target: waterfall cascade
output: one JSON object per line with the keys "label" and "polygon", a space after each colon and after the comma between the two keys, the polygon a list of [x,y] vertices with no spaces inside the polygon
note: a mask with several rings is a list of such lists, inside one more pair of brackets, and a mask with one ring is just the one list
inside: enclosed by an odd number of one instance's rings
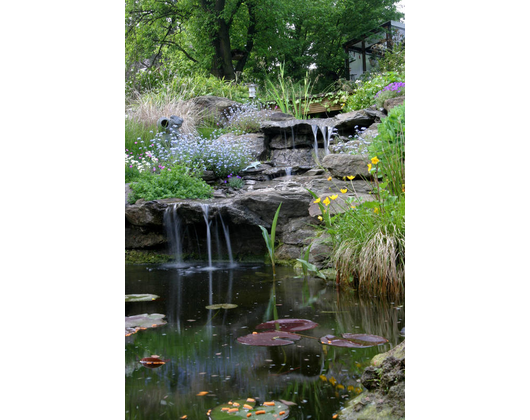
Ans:
{"label": "waterfall cascade", "polygon": [[[174,255],[175,261],[177,266],[183,266],[184,240],[186,236],[188,240],[188,246],[197,250],[200,258],[201,252],[201,243],[197,229],[191,229],[183,224],[178,214],[179,202],[168,206],[164,214],[164,225],[169,243],[171,253]],[[210,220],[210,208],[208,204],[200,204],[203,213],[204,221],[206,228],[206,244],[208,259],[208,269],[214,269],[213,260],[214,252],[213,247],[217,251],[217,259],[221,259],[224,255],[228,254],[229,264],[233,266],[234,262],[229,232],[229,225],[223,219],[220,213]],[[224,246],[221,242],[221,234],[224,238]],[[204,240],[202,242],[204,247]],[[212,238],[214,238],[214,244]]]}

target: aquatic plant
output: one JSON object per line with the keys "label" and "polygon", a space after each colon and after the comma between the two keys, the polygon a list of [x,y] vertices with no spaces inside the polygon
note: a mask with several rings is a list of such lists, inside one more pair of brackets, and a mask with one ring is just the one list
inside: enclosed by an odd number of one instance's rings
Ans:
{"label": "aquatic plant", "polygon": [[271,227],[271,231],[270,236],[265,227],[259,225],[269,253],[269,257],[270,257],[273,270],[273,274],[275,277],[275,241],[276,227],[278,218],[282,203],[280,203],[276,211]]}
{"label": "aquatic plant", "polygon": [[239,337],[236,340],[242,344],[254,346],[280,346],[294,344],[294,341],[297,341],[301,339],[301,336],[296,334],[285,331],[269,331],[260,333],[254,332],[245,336]]}
{"label": "aquatic plant", "polygon": [[277,330],[289,332],[294,332],[307,330],[315,328],[319,325],[312,321],[304,319],[288,319],[281,319],[268,321],[263,323],[256,326],[255,329],[259,330],[263,329],[268,330]]}
{"label": "aquatic plant", "polygon": [[320,343],[327,345],[340,347],[361,348],[366,348],[387,343],[388,341],[386,338],[374,335],[366,334],[358,334],[344,333],[341,338],[336,337],[332,335],[327,335],[320,338]]}

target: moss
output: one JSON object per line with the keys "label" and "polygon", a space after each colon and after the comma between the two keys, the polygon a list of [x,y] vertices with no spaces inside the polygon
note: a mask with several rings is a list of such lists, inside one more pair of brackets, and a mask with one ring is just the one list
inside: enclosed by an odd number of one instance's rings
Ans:
{"label": "moss", "polygon": [[163,263],[171,261],[174,258],[171,255],[165,254],[150,250],[125,250],[125,259],[126,263],[133,264],[158,263]]}

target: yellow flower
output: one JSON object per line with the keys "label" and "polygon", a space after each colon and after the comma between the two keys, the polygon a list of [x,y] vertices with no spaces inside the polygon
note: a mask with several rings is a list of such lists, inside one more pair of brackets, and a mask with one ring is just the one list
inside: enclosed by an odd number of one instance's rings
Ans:
{"label": "yellow flower", "polygon": [[354,176],[348,176],[346,177],[350,180],[352,180],[356,177]]}
{"label": "yellow flower", "polygon": [[379,208],[375,207],[377,208],[374,208],[374,212],[375,214],[379,214]]}
{"label": "yellow flower", "polygon": [[369,173],[371,170],[372,165],[371,164],[367,164],[368,168]]}
{"label": "yellow flower", "polygon": [[332,177],[330,176],[326,179],[329,181],[333,180],[332,179]]}
{"label": "yellow flower", "polygon": [[351,205],[351,208],[354,209],[357,207],[355,205]]}
{"label": "yellow flower", "polygon": [[345,189],[340,189],[340,192],[344,194],[345,193],[348,191],[347,188],[343,188]]}
{"label": "yellow flower", "polygon": [[354,387],[353,385],[349,385],[347,388],[348,391],[352,392],[354,391]]}
{"label": "yellow flower", "polygon": [[339,384],[335,387],[338,389],[345,389],[345,387],[341,384]]}
{"label": "yellow flower", "polygon": [[315,203],[319,203],[321,201],[320,197],[318,198],[313,202]]}
{"label": "yellow flower", "polygon": [[372,158],[371,159],[372,164],[376,165],[379,161],[380,160],[376,157],[378,156],[376,156]]}
{"label": "yellow flower", "polygon": [[402,192],[405,192],[405,184],[402,184]]}
{"label": "yellow flower", "polygon": [[323,201],[323,202],[327,207],[330,203],[330,201],[328,197],[326,197]]}
{"label": "yellow flower", "polygon": [[322,216],[319,215],[318,218],[321,222],[323,220]]}
{"label": "yellow flower", "polygon": [[326,376],[322,375],[320,375],[320,379],[325,382],[327,381],[327,380]]}
{"label": "yellow flower", "polygon": [[332,195],[330,196],[331,200],[336,200],[334,199],[338,198],[338,195],[336,194],[334,195]]}
{"label": "yellow flower", "polygon": [[331,383],[334,387],[336,383],[337,382],[335,378],[333,377],[332,376],[329,380],[330,384]]}

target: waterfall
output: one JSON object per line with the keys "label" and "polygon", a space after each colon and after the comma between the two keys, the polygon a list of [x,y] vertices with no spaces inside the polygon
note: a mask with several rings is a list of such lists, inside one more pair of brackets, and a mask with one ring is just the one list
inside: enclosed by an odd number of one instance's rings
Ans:
{"label": "waterfall", "polygon": [[[214,269],[212,262],[212,233],[211,229],[213,221],[209,220],[209,208],[208,204],[200,204],[203,212],[204,219],[206,224],[207,232],[208,265],[207,269]],[[220,220],[226,244],[230,264],[231,268],[234,264],[229,232],[229,227],[224,221],[220,212],[216,214],[216,218],[218,216]],[[217,256],[220,260],[222,252],[220,240],[219,228],[219,224],[215,218],[215,226],[214,224]]]}
{"label": "waterfall", "polygon": [[221,213],[219,213],[219,217],[221,221],[222,226],[225,237],[227,248],[230,264],[230,266],[233,266],[234,264],[232,252],[228,226],[224,223]]}
{"label": "waterfall", "polygon": [[291,176],[292,174],[292,167],[285,167],[285,170],[286,176]]}
{"label": "waterfall", "polygon": [[319,128],[318,125],[314,124],[315,125],[311,125],[314,137],[314,146],[315,160],[317,164],[319,163],[318,152],[318,143],[317,139],[318,129]]}
{"label": "waterfall", "polygon": [[213,268],[212,263],[211,242],[211,230],[210,232],[211,223],[208,219],[209,208],[208,204],[200,204],[201,207],[203,211],[203,214],[206,225],[207,231],[207,238],[208,260],[208,268]]}
{"label": "waterfall", "polygon": [[177,213],[178,209],[178,202],[166,208],[163,218],[163,222],[167,235],[169,241],[170,249],[175,258],[177,265],[182,265],[182,224],[179,217]]}
{"label": "waterfall", "polygon": [[[322,127],[319,127],[322,133],[324,141],[324,151],[325,155],[329,155],[329,145],[331,141],[331,138],[333,134],[333,127],[324,126],[320,126]],[[316,140],[316,135],[315,137],[315,142]]]}

